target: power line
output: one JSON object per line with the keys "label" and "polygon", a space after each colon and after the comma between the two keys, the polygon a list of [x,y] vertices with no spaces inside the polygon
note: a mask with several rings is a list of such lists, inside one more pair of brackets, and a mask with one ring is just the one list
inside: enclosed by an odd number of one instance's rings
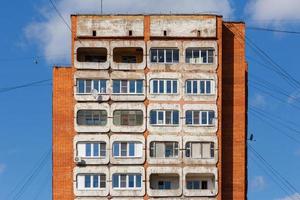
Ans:
{"label": "power line", "polygon": [[54,9],[58,15],[62,20],[64,23],[68,28],[72,33],[72,30],[70,26],[64,18],[61,13],[58,9],[55,4],[52,0],[49,0]]}
{"label": "power line", "polygon": [[28,83],[20,85],[8,87],[2,88],[0,88],[0,93],[4,93],[10,91],[22,88],[25,88],[33,86],[37,86],[39,84],[51,81],[53,79],[43,79],[45,80],[41,80]]}
{"label": "power line", "polygon": [[245,27],[249,30],[255,30],[260,31],[275,32],[284,33],[291,34],[295,34],[300,35],[300,32],[296,31],[286,30],[273,29],[269,28],[257,27]]}

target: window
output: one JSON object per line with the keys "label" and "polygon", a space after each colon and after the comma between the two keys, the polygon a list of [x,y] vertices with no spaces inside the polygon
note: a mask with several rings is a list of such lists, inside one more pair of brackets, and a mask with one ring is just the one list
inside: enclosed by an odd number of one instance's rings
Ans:
{"label": "window", "polygon": [[143,92],[143,80],[113,80],[113,93],[116,94],[142,94]]}
{"label": "window", "polygon": [[143,114],[142,110],[115,110],[113,114],[113,124],[119,126],[141,126],[143,123]]}
{"label": "window", "polygon": [[90,94],[95,90],[99,93],[104,94],[102,93],[106,93],[107,84],[107,80],[93,80],[77,79],[77,93],[80,94]]}
{"label": "window", "polygon": [[91,142],[93,143],[87,142],[79,142],[77,145],[77,156],[81,157],[90,158],[98,158],[105,157],[106,155],[106,143],[104,142]]}
{"label": "window", "polygon": [[80,190],[93,190],[102,189],[106,187],[106,175],[104,174],[79,174],[77,177],[77,189]]}
{"label": "window", "polygon": [[93,48],[85,47],[81,47],[77,49],[77,61],[80,62],[93,62],[102,63],[107,61],[107,49],[105,48]]}
{"label": "window", "polygon": [[142,63],[143,61],[143,49],[138,47],[139,48],[133,47],[118,47],[113,49],[113,61],[117,63]]}
{"label": "window", "polygon": [[77,123],[78,125],[95,126],[103,126],[107,124],[107,111],[105,110],[79,110],[77,113]]}
{"label": "window", "polygon": [[178,146],[178,142],[151,142],[150,145],[150,157],[161,158],[177,158],[178,156],[179,147]]}
{"label": "window", "polygon": [[142,143],[138,142],[114,142],[113,145],[113,156],[116,157],[142,157],[142,153],[143,149]]}
{"label": "window", "polygon": [[140,189],[141,187],[142,182],[141,178],[141,174],[113,174],[112,181],[113,189]]}
{"label": "window", "polygon": [[207,190],[208,188],[208,181],[206,180],[188,180],[186,184],[187,189],[194,189],[192,190],[198,189]]}
{"label": "window", "polygon": [[171,189],[171,181],[158,181],[158,189],[162,189],[166,190],[167,189]]}
{"label": "window", "polygon": [[151,49],[150,50],[151,62],[154,63],[178,63],[179,61],[179,50],[176,48],[169,48],[165,49],[159,48],[153,48]]}
{"label": "window", "polygon": [[200,159],[209,159],[214,158],[214,143],[212,142],[187,142],[185,148],[186,149],[185,154],[186,157]]}
{"label": "window", "polygon": [[178,125],[179,123],[179,111],[177,110],[151,110],[150,113],[150,124],[155,125]]}
{"label": "window", "polygon": [[213,94],[214,92],[214,81],[212,80],[186,80],[185,85],[187,95],[188,94]]}
{"label": "window", "polygon": [[195,125],[206,126],[213,125],[214,123],[214,119],[215,115],[214,111],[207,111],[191,110],[187,110],[185,114],[186,120],[186,124],[189,125]]}
{"label": "window", "polygon": [[150,86],[151,86],[150,90],[151,94],[176,94],[179,92],[177,91],[178,85],[178,80],[160,79],[152,79],[150,82]]}
{"label": "window", "polygon": [[187,48],[186,51],[186,63],[197,64],[212,64],[214,61],[214,51],[213,49],[193,48]]}

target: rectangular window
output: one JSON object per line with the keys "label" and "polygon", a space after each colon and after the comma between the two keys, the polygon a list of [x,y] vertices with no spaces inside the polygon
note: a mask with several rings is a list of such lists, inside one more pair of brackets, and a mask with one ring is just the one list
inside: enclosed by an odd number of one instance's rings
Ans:
{"label": "rectangular window", "polygon": [[91,93],[96,91],[99,94],[105,94],[107,91],[107,80],[99,79],[95,79],[91,80],[87,79],[77,79],[77,94],[91,94]]}
{"label": "rectangular window", "polygon": [[113,124],[117,126],[141,126],[143,123],[143,112],[140,110],[115,110],[113,113]]}
{"label": "rectangular window", "polygon": [[77,123],[78,125],[93,126],[105,126],[107,123],[107,111],[105,110],[79,110],[77,113]]}
{"label": "rectangular window", "polygon": [[161,158],[177,158],[178,156],[179,147],[178,146],[178,142],[151,142],[150,145],[150,157]]}
{"label": "rectangular window", "polygon": [[113,184],[113,189],[140,189],[141,187],[141,174],[113,174],[112,179]]}
{"label": "rectangular window", "polygon": [[171,181],[158,181],[158,189],[161,189],[166,190],[171,189]]}
{"label": "rectangular window", "polygon": [[151,110],[150,113],[150,124],[155,125],[167,125],[165,126],[172,125],[179,125],[179,111],[177,110]]}
{"label": "rectangular window", "polygon": [[197,80],[186,80],[185,84],[185,88],[186,94],[200,95],[204,95],[213,94],[214,92],[214,81],[212,80],[204,80],[201,79]]}
{"label": "rectangular window", "polygon": [[95,142],[91,143],[87,142],[79,142],[77,145],[77,156],[87,158],[98,158],[105,157],[106,155],[106,143],[104,142]]}
{"label": "rectangular window", "polygon": [[187,48],[186,51],[186,63],[197,64],[212,64],[214,61],[214,51],[213,49],[205,48]]}
{"label": "rectangular window", "polygon": [[116,157],[142,157],[143,146],[142,143],[138,142],[114,142],[113,145],[113,156]]}
{"label": "rectangular window", "polygon": [[179,49],[175,48],[171,48],[161,49],[151,48],[150,53],[150,55],[151,59],[150,59],[152,63],[178,63],[179,61]]}
{"label": "rectangular window", "polygon": [[78,191],[79,190],[93,190],[102,189],[106,187],[106,175],[104,174],[80,174],[78,175],[77,176],[77,180],[76,182]]}
{"label": "rectangular window", "polygon": [[152,79],[150,82],[150,90],[151,94],[177,94],[178,92],[177,90],[178,80],[164,79]]}
{"label": "rectangular window", "polygon": [[185,152],[185,156],[188,157],[198,159],[209,159],[214,158],[214,143],[212,142],[187,142],[185,147],[186,151]]}
{"label": "rectangular window", "polygon": [[184,123],[187,125],[194,125],[205,126],[209,126],[214,125],[214,118],[215,116],[214,111],[207,111],[191,110],[187,110],[185,113],[186,122]]}
{"label": "rectangular window", "polygon": [[190,180],[192,181],[187,181],[187,189],[200,189],[200,181],[198,180]]}
{"label": "rectangular window", "polygon": [[142,94],[143,92],[143,80],[113,80],[113,93],[116,94]]}

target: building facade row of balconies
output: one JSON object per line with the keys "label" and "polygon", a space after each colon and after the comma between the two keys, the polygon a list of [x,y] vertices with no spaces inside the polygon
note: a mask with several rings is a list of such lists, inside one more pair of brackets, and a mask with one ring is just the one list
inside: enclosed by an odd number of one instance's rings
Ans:
{"label": "building facade row of balconies", "polygon": [[186,41],[150,41],[146,43],[142,40],[103,40],[99,41],[91,40],[82,40],[75,43],[74,53],[75,57],[74,64],[75,68],[80,69],[107,69],[111,68],[114,70],[139,70],[143,69],[147,66],[151,69],[157,70],[167,66],[171,69],[176,70],[182,69],[187,70],[215,70],[218,64],[217,43],[216,41],[192,41],[194,40]]}
{"label": "building facade row of balconies", "polygon": [[131,134],[115,134],[110,136],[106,135],[81,135],[83,134],[75,136],[73,144],[74,152],[74,159],[75,163],[81,166],[92,165],[105,165],[109,164],[120,165],[137,165],[144,164],[146,160],[148,164],[189,164],[214,165],[218,162],[218,142],[216,136],[186,136],[164,135],[149,135],[146,139],[143,135]]}
{"label": "building facade row of balconies", "polygon": [[80,197],[98,197],[111,196],[116,197],[120,196],[133,197],[141,197],[146,194],[151,197],[178,197],[182,196],[191,197],[215,197],[218,192],[218,175],[217,168],[213,167],[152,167],[148,167],[145,175],[145,171],[144,167],[134,166],[115,166],[111,167],[86,167],[84,168],[76,167],[73,172],[74,192],[75,196]]}

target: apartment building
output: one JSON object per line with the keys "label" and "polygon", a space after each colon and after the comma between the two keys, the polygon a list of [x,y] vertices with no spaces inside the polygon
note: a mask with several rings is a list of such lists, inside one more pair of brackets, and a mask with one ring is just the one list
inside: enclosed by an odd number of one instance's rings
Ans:
{"label": "apartment building", "polygon": [[53,200],[91,200],[114,199],[125,200],[160,199],[239,200],[246,199],[247,185],[246,153],[247,103],[247,65],[245,59],[244,22],[224,22],[222,16],[198,14],[161,14],[141,15],[72,15],[72,66],[56,66],[53,71]]}

